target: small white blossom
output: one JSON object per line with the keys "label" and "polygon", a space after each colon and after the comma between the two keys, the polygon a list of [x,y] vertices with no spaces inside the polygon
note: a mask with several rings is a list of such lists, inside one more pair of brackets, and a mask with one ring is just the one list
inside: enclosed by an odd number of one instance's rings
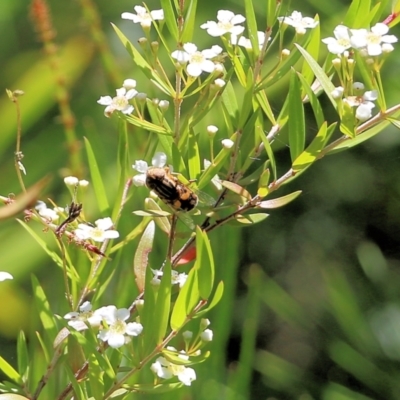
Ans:
{"label": "small white blossom", "polygon": [[358,106],[356,110],[356,118],[361,122],[363,122],[371,118],[372,116],[372,108],[376,107],[375,106],[373,103],[367,102]]}
{"label": "small white blossom", "polygon": [[69,176],[64,178],[64,183],[68,186],[77,186],[79,182],[79,179],[77,177],[71,176]]}
{"label": "small white blossom", "polygon": [[293,11],[290,17],[278,17],[278,20],[282,23],[292,26],[295,28],[297,34],[302,35],[306,33],[306,29],[311,29],[315,28],[318,24],[318,21],[316,21],[312,18],[308,17],[302,17],[301,13],[297,11]]}
{"label": "small white blossom", "polygon": [[170,362],[163,357],[158,357],[155,362],[151,366],[151,370],[160,378],[165,379],[169,379],[175,376],[186,386],[190,386],[192,381],[196,379],[196,374],[194,369],[180,365],[174,364]]}
{"label": "small white blossom", "polygon": [[57,209],[52,210],[54,209],[47,208],[46,204],[42,201],[38,201],[35,207],[36,210],[38,211],[39,215],[47,220],[51,221],[55,221],[59,219],[59,215],[56,210]]}
{"label": "small white blossom", "polygon": [[206,126],[208,127],[206,128],[209,135],[209,136],[213,136],[217,133],[218,129],[217,127],[213,125],[208,125],[210,126]]}
{"label": "small white blossom", "polygon": [[79,331],[84,330],[89,328],[86,322],[93,326],[99,326],[101,322],[102,318],[98,313],[92,311],[92,306],[90,302],[86,300],[79,308],[79,312],[69,312],[63,317],[68,320],[68,325]]}
{"label": "small white blossom", "polygon": [[9,273],[4,271],[0,271],[0,282],[3,281],[8,280],[12,280],[13,278],[13,276]]}
{"label": "small white blossom", "polygon": [[376,25],[372,27],[370,31],[366,29],[355,29],[351,30],[352,34],[351,41],[353,47],[357,49],[364,49],[364,55],[373,56],[379,56],[383,51],[383,44],[390,44],[397,42],[397,37],[393,35],[385,35],[389,31],[389,27],[385,24],[381,23],[377,23]]}
{"label": "small white blossom", "polygon": [[119,233],[115,230],[110,230],[113,226],[112,220],[108,217],[95,221],[95,227],[85,224],[79,224],[77,229],[74,232],[77,238],[81,240],[91,239],[98,242],[103,242],[107,239],[114,239],[119,237]]}
{"label": "small white blossom", "polygon": [[229,149],[233,147],[234,143],[231,139],[223,139],[221,142],[223,147],[226,149]]}
{"label": "small white blossom", "polygon": [[209,342],[212,341],[213,337],[213,331],[210,329],[205,329],[200,335],[201,340],[205,342]]}
{"label": "small white blossom", "polygon": [[79,186],[82,187],[87,187],[89,185],[89,181],[85,180],[79,180]]}
{"label": "small white blossom", "polygon": [[[252,48],[252,45],[250,39],[243,37],[245,36],[241,36],[240,35],[239,40],[237,35],[232,34],[230,39],[231,43],[231,44],[235,45],[237,44],[249,50],[253,49]],[[259,31],[257,31],[257,35],[259,48],[260,50],[263,46],[265,41],[265,32]],[[269,36],[268,41],[272,40]]]}
{"label": "small white blossom", "polygon": [[[133,184],[136,186],[145,186],[146,182],[146,174],[149,167],[146,161],[140,160],[136,160],[132,167],[134,169],[140,173],[140,174],[133,176]],[[156,152],[152,159],[152,166],[161,168],[166,165],[167,158],[165,153],[161,152]]]}
{"label": "small white blossom", "polygon": [[332,97],[335,99],[341,99],[343,95],[344,91],[344,88],[340,86],[338,87],[336,87],[331,93]]}
{"label": "small white blossom", "polygon": [[223,79],[219,78],[215,80],[214,83],[217,86],[221,88],[225,86],[226,82]]}
{"label": "small white blossom", "polygon": [[208,21],[200,26],[202,29],[206,29],[208,34],[214,37],[218,37],[223,35],[226,33],[230,33],[239,36],[244,30],[244,26],[238,25],[245,21],[245,17],[239,14],[235,15],[233,12],[226,10],[219,10],[217,14],[217,18],[218,22],[212,21]]}
{"label": "small white blossom", "polygon": [[355,91],[363,91],[365,89],[365,85],[361,82],[354,82],[352,86]]}
{"label": "small white blossom", "polygon": [[182,334],[182,335],[184,339],[184,340],[188,341],[192,339],[193,335],[193,332],[191,331],[187,331],[189,330],[185,331]]}
{"label": "small white blossom", "polygon": [[98,104],[106,106],[104,113],[107,118],[115,111],[120,111],[125,114],[131,114],[135,108],[130,104],[129,105],[129,101],[136,96],[138,92],[134,89],[130,89],[128,90],[124,87],[115,90],[117,95],[113,99],[109,96],[101,96],[97,102]]}
{"label": "small white blossom", "polygon": [[211,322],[210,321],[210,320],[206,318],[202,318],[204,319],[201,319],[200,324],[200,328],[203,330],[209,326]]}
{"label": "small white blossom", "polygon": [[201,51],[201,52],[197,50],[197,46],[192,43],[185,43],[183,46],[183,50],[176,50],[170,55],[180,63],[183,64],[189,63],[186,68],[188,75],[194,77],[198,77],[203,71],[210,73],[214,71],[215,67],[214,61],[209,60],[217,56],[222,52],[222,48],[217,45],[212,46],[212,48]]}
{"label": "small white blossom", "polygon": [[140,323],[134,322],[127,323],[125,322],[130,316],[129,310],[125,308],[118,309],[113,305],[98,309],[96,314],[99,314],[106,323],[107,327],[101,330],[98,335],[98,338],[105,342],[108,342],[108,345],[113,348],[119,348],[130,340],[129,336],[137,336],[143,331],[143,327]]}
{"label": "small white blossom", "polygon": [[158,105],[160,109],[165,110],[167,110],[169,106],[169,101],[165,100],[161,100]]}
{"label": "small white blossom", "polygon": [[378,93],[375,89],[371,91],[367,91],[361,96],[350,96],[343,100],[346,102],[352,107],[357,107],[356,112],[356,118],[361,122],[369,119],[372,115],[372,110],[376,105],[372,102],[378,99]]}
{"label": "small white blossom", "polygon": [[136,84],[137,84],[136,80],[129,78],[130,79],[125,79],[123,83],[123,87],[128,90],[136,88]]}
{"label": "small white blossom", "polygon": [[323,43],[327,44],[328,51],[333,54],[341,54],[351,47],[350,32],[346,26],[342,25],[338,25],[334,30],[334,37],[329,37],[321,40]]}
{"label": "small white blossom", "polygon": [[150,27],[153,20],[164,20],[164,13],[163,9],[150,11],[150,13],[147,12],[146,8],[139,6],[135,6],[134,9],[137,14],[126,12],[122,13],[121,18],[131,20],[135,23],[140,23],[143,28]]}

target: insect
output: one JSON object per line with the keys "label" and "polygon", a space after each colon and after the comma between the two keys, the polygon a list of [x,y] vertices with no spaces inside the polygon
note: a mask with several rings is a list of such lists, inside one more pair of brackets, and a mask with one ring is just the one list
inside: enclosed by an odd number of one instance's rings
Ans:
{"label": "insect", "polygon": [[72,222],[78,218],[81,212],[82,208],[82,204],[80,203],[71,202],[71,203],[68,209],[68,216],[58,227],[55,231],[56,235],[61,235],[61,234],[65,229],[66,225]]}
{"label": "insect", "polygon": [[170,171],[169,167],[150,167],[146,173],[146,185],[149,189],[153,190],[162,201],[177,211],[191,211],[198,203],[198,196],[175,176]]}

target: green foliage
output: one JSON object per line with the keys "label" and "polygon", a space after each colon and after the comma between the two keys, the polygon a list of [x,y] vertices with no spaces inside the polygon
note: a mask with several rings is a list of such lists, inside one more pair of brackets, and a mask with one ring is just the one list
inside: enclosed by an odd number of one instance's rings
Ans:
{"label": "green foliage", "polygon": [[[235,22],[226,22],[218,28],[245,29],[242,33],[218,32],[206,4],[193,0],[145,4],[134,12],[146,16],[137,26],[107,15],[106,22],[113,21],[111,33],[126,51],[125,57],[111,53],[99,20],[106,4],[81,0],[77,8],[90,29],[89,39],[76,38],[73,31],[58,52],[46,4],[32,2],[32,19],[44,50],[25,71],[7,65],[6,76],[13,76],[6,98],[1,100],[4,123],[0,154],[15,154],[1,176],[18,176],[2,185],[0,218],[2,222],[24,212],[26,218],[10,226],[9,246],[4,246],[5,267],[15,265],[15,277],[32,274],[31,331],[16,333],[16,366],[0,355],[0,370],[6,378],[0,385],[0,399],[138,399],[144,392],[168,398],[256,398],[263,397],[317,399],[397,399],[399,390],[397,364],[400,357],[400,341],[378,322],[390,318],[400,320],[397,280],[392,277],[378,246],[367,243],[352,249],[346,260],[339,255],[348,240],[331,218],[326,232],[309,231],[309,225],[317,225],[324,202],[309,200],[310,193],[325,190],[324,199],[330,199],[333,185],[319,172],[311,190],[304,171],[320,171],[319,159],[363,144],[391,126],[399,127],[400,106],[391,97],[383,67],[395,65],[389,45],[378,54],[356,41],[359,31],[345,30],[353,39],[347,50],[328,55],[320,38],[328,36],[327,18],[352,28],[369,30],[389,13],[387,1],[354,0],[340,15],[330,15],[326,4],[319,15],[309,19],[292,13],[290,1],[244,1]],[[354,175],[354,183],[369,178],[350,164],[335,168],[335,185]],[[34,128],[56,104],[60,113],[60,126],[51,119],[36,143]],[[17,285],[1,282],[4,303],[19,297],[27,310],[30,302],[18,293]],[[92,97],[87,108],[80,108],[74,92],[84,81]],[[283,223],[272,232],[280,208],[300,215],[296,223]],[[307,203],[316,216],[313,223],[304,223],[296,205]],[[225,349],[231,339],[240,350],[227,368]],[[392,27],[399,21],[397,3],[386,21]],[[360,271],[346,271],[353,254],[359,258]],[[329,258],[313,244],[322,242],[333,252]],[[238,227],[246,227],[245,245],[240,245]],[[93,57],[95,45],[101,57],[102,67]],[[242,252],[245,271],[236,272]],[[54,136],[55,126],[64,131],[64,138]],[[285,337],[293,338],[292,349],[283,342]],[[366,91],[353,84],[362,79]],[[352,278],[362,273],[363,283]],[[66,189],[60,183],[60,176],[65,177]],[[138,29],[143,30],[143,37],[137,40]],[[306,281],[307,290],[297,290]],[[301,191],[287,185],[301,185]],[[35,207],[35,200],[47,201]],[[17,132],[15,150],[11,145]],[[37,251],[28,246],[34,241]],[[288,239],[284,233],[293,228]],[[22,256],[14,249],[24,249]]]}

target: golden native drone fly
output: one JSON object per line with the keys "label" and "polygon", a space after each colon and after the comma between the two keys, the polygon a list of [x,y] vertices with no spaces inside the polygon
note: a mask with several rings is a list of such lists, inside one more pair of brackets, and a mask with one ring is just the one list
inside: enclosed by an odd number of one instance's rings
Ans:
{"label": "golden native drone fly", "polygon": [[175,176],[171,173],[169,167],[150,167],[146,173],[146,186],[157,194],[158,197],[166,204],[170,206],[177,211],[191,211],[198,203],[198,196]]}

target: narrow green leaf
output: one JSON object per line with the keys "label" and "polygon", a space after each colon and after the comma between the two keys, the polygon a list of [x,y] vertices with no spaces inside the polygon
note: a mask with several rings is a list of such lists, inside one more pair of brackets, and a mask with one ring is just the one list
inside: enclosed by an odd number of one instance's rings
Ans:
{"label": "narrow green leaf", "polygon": [[145,284],[145,280],[146,272],[148,264],[148,256],[152,249],[153,245],[155,230],[155,226],[154,221],[150,221],[143,234],[138,245],[134,258],[134,272],[136,280],[136,283],[140,293],[144,291]]}
{"label": "narrow green leaf", "polygon": [[175,42],[176,42],[180,41],[177,24],[176,22],[176,18],[174,10],[172,6],[173,2],[169,0],[161,0],[161,7],[164,11],[164,15],[167,26],[170,33]]}
{"label": "narrow green leaf", "polygon": [[308,64],[314,73],[316,78],[319,82],[324,90],[332,105],[337,110],[337,101],[333,98],[332,93],[335,87],[330,79],[319,65],[317,61],[313,59],[313,57],[304,49],[300,45],[295,44],[295,45],[303,56],[305,60]]}
{"label": "narrow green leaf", "polygon": [[166,334],[169,319],[170,315],[171,301],[171,263],[167,262],[163,270],[163,274],[159,288],[158,293],[156,304],[156,310],[157,315],[156,322],[154,328],[156,339],[156,343],[159,344],[162,342]]}
{"label": "narrow green leaf", "polygon": [[194,180],[198,179],[201,171],[201,167],[200,152],[196,136],[192,130],[190,130],[189,135],[188,157],[188,161],[189,175],[190,179]]}
{"label": "narrow green leaf", "polygon": [[182,43],[192,42],[193,40],[193,35],[194,29],[196,25],[197,0],[190,0],[192,1],[188,2],[188,7],[186,13],[184,24],[183,33],[182,31],[181,39]]}
{"label": "narrow green leaf", "polygon": [[325,121],[325,120],[322,108],[317,96],[316,95],[304,77],[300,74],[298,74],[298,76],[301,81],[306,94],[307,94],[310,103],[312,107],[317,124],[318,128],[320,128]]}
{"label": "narrow green leaf", "polygon": [[272,209],[281,207],[289,203],[295,199],[300,195],[302,191],[299,190],[290,194],[283,196],[279,198],[263,201],[258,204],[257,207],[265,209]]}
{"label": "narrow green leaf", "polygon": [[231,81],[228,81],[222,94],[221,98],[224,108],[227,113],[229,117],[228,119],[230,124],[227,128],[229,131],[233,132],[233,126],[238,126],[239,116],[240,112],[236,96],[236,92],[232,85]]}
{"label": "narrow green leaf", "polygon": [[348,102],[343,102],[342,114],[340,124],[340,130],[343,134],[352,138],[356,136],[355,128],[356,120],[355,118],[353,109]]}
{"label": "narrow green leaf", "polygon": [[269,169],[265,169],[267,170],[264,170],[260,177],[258,186],[257,195],[261,197],[262,198],[268,195],[269,191],[269,187],[270,173]]}
{"label": "narrow green leaf", "polygon": [[249,34],[249,36],[252,46],[255,59],[259,54],[259,47],[257,31],[257,24],[252,0],[244,0],[245,9],[246,23]]}
{"label": "narrow green leaf", "polygon": [[[156,70],[152,68],[132,44],[120,30],[113,24],[111,24],[117,35],[124,46],[133,59],[135,63],[150,80],[154,80],[163,90],[163,91],[171,96],[171,97],[175,97],[175,91],[169,82],[164,82],[161,77],[157,74]],[[166,0],[163,0],[165,3],[171,3]],[[169,4],[169,9],[172,6]],[[164,12],[168,12],[166,9]]]}
{"label": "narrow green leaf", "polygon": [[181,288],[173,309],[170,322],[172,330],[177,331],[182,328],[182,327],[186,321],[188,315],[192,312],[194,308],[199,302],[200,298],[197,268],[192,268],[189,273],[186,281],[182,288]]}
{"label": "narrow green leaf", "polygon": [[21,384],[23,383],[20,375],[4,358],[0,356],[0,370],[7,376],[16,383]]}
{"label": "narrow green leaf", "polygon": [[[165,211],[160,208],[161,209],[147,210],[149,211],[138,210],[131,213],[138,216],[147,217],[167,217],[171,215],[171,213],[167,211]],[[150,198],[149,198],[145,200],[150,200]]]}
{"label": "narrow green leaf", "polygon": [[251,69],[249,69],[247,75],[247,83],[245,91],[243,98],[242,105],[240,112],[239,122],[238,125],[238,130],[244,127],[250,115],[253,111],[253,100],[254,93],[253,95],[254,90],[253,73]]}
{"label": "narrow green leaf", "polygon": [[291,76],[289,92],[289,111],[290,117],[288,122],[289,132],[289,138],[290,152],[292,161],[295,160],[304,149],[305,143],[305,121],[304,110],[301,95],[301,86],[296,72],[293,69]]}
{"label": "narrow green leaf", "polygon": [[164,127],[145,120],[141,119],[136,116],[132,115],[126,115],[120,114],[120,118],[124,119],[129,123],[133,125],[148,131],[156,133],[160,135],[164,135],[171,136],[172,132]]}
{"label": "narrow green leaf", "polygon": [[274,154],[272,150],[271,145],[266,136],[264,131],[263,131],[262,127],[258,126],[256,126],[256,131],[261,140],[264,145],[265,150],[267,154],[272,172],[272,175],[274,182],[277,178],[277,169]]}
{"label": "narrow green leaf", "polygon": [[89,366],[88,371],[88,375],[90,386],[91,392],[90,392],[94,399],[102,399],[104,395],[104,384],[103,371],[97,359],[95,354],[90,353],[88,358]]}
{"label": "narrow green leaf", "polygon": [[238,215],[233,223],[236,222],[240,224],[246,225],[250,225],[261,222],[266,219],[269,215],[270,214],[262,213],[256,213],[254,214],[242,215]]}
{"label": "narrow green leaf", "polygon": [[269,102],[266,94],[265,91],[258,91],[256,94],[256,98],[260,106],[272,125],[276,125],[277,123],[273,112]]}
{"label": "narrow green leaf", "polygon": [[34,295],[34,299],[36,304],[36,309],[39,314],[40,319],[44,328],[44,330],[52,343],[54,339],[57,335],[58,331],[55,318],[50,308],[50,305],[44,292],[39,282],[35,276],[32,276],[32,286]]}
{"label": "narrow green leaf", "polygon": [[305,151],[300,154],[294,161],[292,167],[294,172],[297,173],[302,172],[318,159],[318,157],[321,151],[326,144],[330,136],[334,132],[332,126],[328,128],[325,122],[320,129],[317,135],[310,144]]}
{"label": "narrow green leaf", "polygon": [[100,212],[104,215],[109,215],[110,211],[109,203],[108,202],[106,192],[100,172],[98,166],[95,155],[89,142],[87,138],[84,138],[85,146],[87,154],[89,167],[94,190],[96,195],[96,198]]}
{"label": "narrow green leaf", "polygon": [[171,229],[171,225],[168,216],[172,214],[168,213],[166,214],[168,215],[161,216],[160,213],[163,212],[165,213],[157,203],[151,198],[146,198],[145,202],[145,206],[146,210],[153,213],[158,214],[158,217],[154,219],[155,222],[160,229],[168,235],[169,235]]}
{"label": "narrow green leaf", "polygon": [[204,315],[208,314],[209,311],[217,305],[222,298],[224,289],[224,285],[223,281],[220,281],[217,287],[212,300],[209,304],[207,308],[204,308],[195,315],[195,318],[199,318],[203,316]]}
{"label": "narrow green leaf", "polygon": [[18,371],[22,378],[22,381],[26,384],[28,380],[29,376],[29,357],[25,335],[23,331],[20,331],[17,342],[18,369]]}
{"label": "narrow green leaf", "polygon": [[248,200],[250,200],[252,197],[250,193],[240,185],[233,182],[222,180],[219,182],[226,188],[242,197],[243,197]]}
{"label": "narrow green leaf", "polygon": [[196,230],[196,251],[197,255],[195,264],[194,268],[198,269],[198,280],[200,297],[204,300],[208,299],[209,296],[213,287],[214,281],[215,272],[214,261],[211,246],[207,234],[203,231],[197,225]]}

